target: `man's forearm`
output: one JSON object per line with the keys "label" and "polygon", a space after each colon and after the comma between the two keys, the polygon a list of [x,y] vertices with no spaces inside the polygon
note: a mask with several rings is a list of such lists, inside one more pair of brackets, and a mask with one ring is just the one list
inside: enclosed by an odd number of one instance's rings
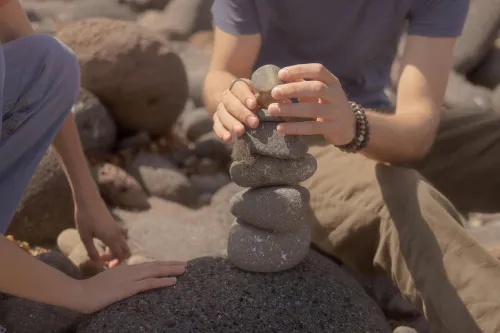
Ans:
{"label": "man's forearm", "polygon": [[211,114],[214,114],[219,104],[222,100],[222,95],[225,90],[229,87],[231,83],[235,78],[235,76],[228,72],[224,71],[209,71],[205,79],[203,94],[204,101],[207,109]]}
{"label": "man's forearm", "polygon": [[53,145],[60,157],[65,171],[71,184],[75,201],[79,202],[88,195],[92,196],[98,191],[95,183],[91,175],[87,160],[84,154],[76,125],[72,114],[70,113],[62,125],[53,142]]}
{"label": "man's forearm", "polygon": [[372,110],[366,110],[367,115],[370,127],[370,140],[368,146],[361,153],[370,158],[383,162],[395,164],[404,164],[413,162],[423,157],[431,147],[437,127],[437,121],[433,118],[423,118],[420,113],[415,112],[413,116],[411,112],[407,112],[400,114],[386,114]]}
{"label": "man's forearm", "polygon": [[34,33],[34,30],[21,5],[18,0],[11,0],[7,2],[0,0],[0,42],[3,44],[23,36],[29,35]]}
{"label": "man's forearm", "polygon": [[71,278],[65,274],[50,266],[36,259],[19,248],[13,243],[0,235],[0,266],[2,269],[0,276],[0,291],[9,294],[43,303],[65,307],[79,311],[75,308],[81,298],[80,288],[77,280]]}

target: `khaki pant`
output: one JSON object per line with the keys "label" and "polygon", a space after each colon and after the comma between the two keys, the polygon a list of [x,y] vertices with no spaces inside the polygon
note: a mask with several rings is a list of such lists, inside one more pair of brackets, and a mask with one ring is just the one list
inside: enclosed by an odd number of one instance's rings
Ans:
{"label": "khaki pant", "polygon": [[318,169],[315,175],[303,183],[311,191],[311,205],[316,219],[313,223],[313,243],[322,250],[340,259],[347,265],[363,273],[384,273],[391,277],[404,296],[423,311],[433,328],[440,332],[455,333],[500,332],[500,264],[469,236],[467,230],[462,225],[459,211],[500,211],[500,115],[457,111],[444,111],[438,137],[431,152],[424,160],[411,167],[397,167],[378,163],[359,154],[346,154],[331,146],[317,142],[311,143],[310,152],[318,159]]}

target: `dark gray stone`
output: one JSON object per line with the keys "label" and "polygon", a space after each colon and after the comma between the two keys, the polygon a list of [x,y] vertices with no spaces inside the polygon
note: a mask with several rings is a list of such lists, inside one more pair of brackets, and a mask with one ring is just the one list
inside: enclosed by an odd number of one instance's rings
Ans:
{"label": "dark gray stone", "polygon": [[467,74],[483,61],[497,36],[500,25],[500,0],[475,0],[470,2],[470,6],[463,30],[454,47],[453,64],[454,69],[463,74]]}
{"label": "dark gray stone", "polygon": [[239,219],[249,224],[259,228],[286,232],[294,230],[304,224],[308,224],[310,213],[309,205],[310,193],[305,187],[299,186],[271,186],[248,189],[240,192],[233,196],[230,201],[231,213]]}
{"label": "dark gray stone", "polygon": [[468,109],[482,111],[490,111],[492,108],[492,95],[490,90],[480,86],[476,86],[471,83],[462,75],[454,71],[453,70],[450,74],[447,87],[444,98],[447,107],[454,108]]}
{"label": "dark gray stone", "polygon": [[37,259],[53,267],[71,277],[75,279],[81,279],[82,277],[81,273],[78,268],[78,267],[73,264],[64,254],[58,251],[51,251],[49,252],[40,254],[36,256]]}
{"label": "dark gray stone", "polygon": [[480,64],[478,68],[473,71],[470,76],[469,76],[472,82],[478,85],[484,86],[488,88],[493,89],[500,84],[500,44],[499,46],[492,48],[488,53],[484,61]]}
{"label": "dark gray stone", "polygon": [[203,135],[213,130],[213,122],[212,118],[206,109],[202,107],[187,112],[183,112],[179,118],[179,123],[182,134],[190,141],[193,142]]}
{"label": "dark gray stone", "polygon": [[311,251],[303,262],[293,269],[284,272],[272,274],[258,274],[245,272],[235,268],[222,258],[202,257],[190,262],[185,274],[179,278],[178,283],[171,287],[153,290],[139,294],[110,306],[90,317],[78,327],[77,333],[135,333],[139,332],[170,333],[202,332],[207,333],[240,333],[245,332],[274,333],[278,332],[295,333],[324,333],[328,332],[343,333],[365,332],[376,333],[389,333],[390,329],[382,313],[357,283],[330,260],[321,255]]}
{"label": "dark gray stone", "polygon": [[317,161],[311,154],[307,153],[303,158],[295,160],[287,160],[258,155],[246,158],[233,162],[230,167],[230,175],[233,181],[237,184],[244,187],[258,187],[263,186],[297,184],[311,177],[317,171]]}
{"label": "dark gray stone", "polygon": [[289,269],[300,263],[308,252],[310,244],[310,228],[308,224],[304,224],[294,231],[286,232],[275,232],[262,229],[256,228],[237,219],[235,224],[230,230],[227,249],[229,261],[241,269],[252,272],[277,272]]}
{"label": "dark gray stone", "polygon": [[262,122],[256,129],[248,128],[240,139],[247,143],[249,149],[252,154],[259,154],[272,157],[284,159],[300,159],[304,157],[309,148],[301,136],[293,135],[287,135],[280,133],[276,130],[276,123],[268,122]]}
{"label": "dark gray stone", "polygon": [[500,84],[493,92],[492,105],[493,103],[493,110],[497,112],[500,112]]}
{"label": "dark gray stone", "polygon": [[221,161],[221,163],[225,163],[230,161],[231,152],[231,148],[228,143],[221,141],[213,131],[210,131],[197,139],[193,148],[193,152],[196,156],[201,158],[206,157],[215,159]]}

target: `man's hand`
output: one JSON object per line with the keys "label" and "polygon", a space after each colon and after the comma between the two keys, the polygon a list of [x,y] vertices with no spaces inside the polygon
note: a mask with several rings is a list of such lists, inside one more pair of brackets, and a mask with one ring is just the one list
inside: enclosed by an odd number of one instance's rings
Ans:
{"label": "man's hand", "polygon": [[291,82],[275,87],[272,91],[272,97],[276,100],[287,100],[298,97],[299,103],[274,103],[269,106],[268,111],[270,115],[275,116],[308,118],[313,120],[300,122],[282,123],[278,124],[277,130],[283,134],[304,135],[322,135],[333,145],[343,145],[349,143],[354,138],[356,126],[356,119],[338,79],[321,64],[302,64],[283,68],[279,73],[279,77],[282,81]]}
{"label": "man's hand", "polygon": [[177,281],[176,276],[183,274],[187,263],[179,261],[163,262],[158,261],[128,266],[124,265],[109,269],[89,279],[78,281],[79,295],[70,307],[79,312],[87,314],[100,310],[111,304],[134,295],[141,292],[156,288],[166,287],[174,285]]}
{"label": "man's hand", "polygon": [[[102,260],[107,261],[111,260],[110,267],[115,266],[130,256],[129,249],[120,227],[114,220],[97,191],[95,195],[87,197],[84,202],[76,202],[75,217],[76,226],[79,231],[81,239],[87,250],[90,259],[94,261]],[[94,245],[93,238],[100,239],[109,249],[110,253],[100,257]]]}

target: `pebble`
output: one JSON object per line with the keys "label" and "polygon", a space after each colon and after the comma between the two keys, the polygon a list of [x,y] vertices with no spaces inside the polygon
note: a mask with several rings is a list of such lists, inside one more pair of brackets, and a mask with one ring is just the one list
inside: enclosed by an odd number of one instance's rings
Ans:
{"label": "pebble", "polygon": [[308,202],[309,204],[310,193],[305,187],[299,186],[272,186],[268,187],[252,188],[238,193],[231,198],[230,203],[231,213],[240,220],[257,227],[270,230],[285,232],[292,231],[309,222],[310,212]]}
{"label": "pebble", "polygon": [[228,260],[237,267],[246,271],[267,273],[283,271],[292,268],[304,259],[308,252],[310,247],[310,226],[305,224],[295,231],[286,233],[268,231],[250,226],[237,220],[238,223],[231,228],[228,239]]}
{"label": "pebble", "polygon": [[280,68],[274,65],[264,65],[259,68],[252,74],[251,79],[253,85],[257,92],[256,96],[258,104],[266,109],[270,103],[275,102],[271,95],[272,89],[276,86],[284,83],[279,79],[278,74]]}
{"label": "pebble", "polygon": [[230,167],[230,176],[235,183],[243,187],[253,187],[296,184],[306,180],[312,176],[317,171],[317,162],[315,157],[308,153],[303,158],[295,160],[288,160],[280,159],[259,155],[252,157],[243,158],[232,163]]}
{"label": "pebble", "polygon": [[[79,268],[82,275],[85,278],[91,277],[103,271],[105,267],[101,264],[93,261],[89,258],[88,253],[83,243],[79,243],[71,252],[68,258],[73,264]],[[105,247],[103,243],[97,239],[94,239],[94,244],[99,255],[105,254]]]}
{"label": "pebble", "polygon": [[230,146],[226,143],[220,140],[214,132],[210,131],[197,139],[193,149],[193,153],[200,158],[207,157],[216,159],[222,162],[230,161],[231,150]]}
{"label": "pebble", "polygon": [[247,128],[240,140],[244,140],[252,154],[258,154],[283,159],[300,159],[304,157],[309,148],[301,136],[293,135],[287,135],[280,133],[276,130],[276,124],[271,122],[263,122],[255,129]]}
{"label": "pebble", "polygon": [[81,243],[81,239],[78,230],[74,228],[68,228],[60,233],[57,238],[57,245],[59,249],[65,256],[69,256],[70,254],[77,245]]}
{"label": "pebble", "polygon": [[416,330],[410,327],[403,326],[399,326],[393,330],[393,333],[419,333]]}
{"label": "pebble", "polygon": [[208,111],[204,108],[198,108],[193,110],[182,113],[178,120],[182,132],[189,141],[193,142],[203,135],[211,131],[213,127],[213,121]]}

